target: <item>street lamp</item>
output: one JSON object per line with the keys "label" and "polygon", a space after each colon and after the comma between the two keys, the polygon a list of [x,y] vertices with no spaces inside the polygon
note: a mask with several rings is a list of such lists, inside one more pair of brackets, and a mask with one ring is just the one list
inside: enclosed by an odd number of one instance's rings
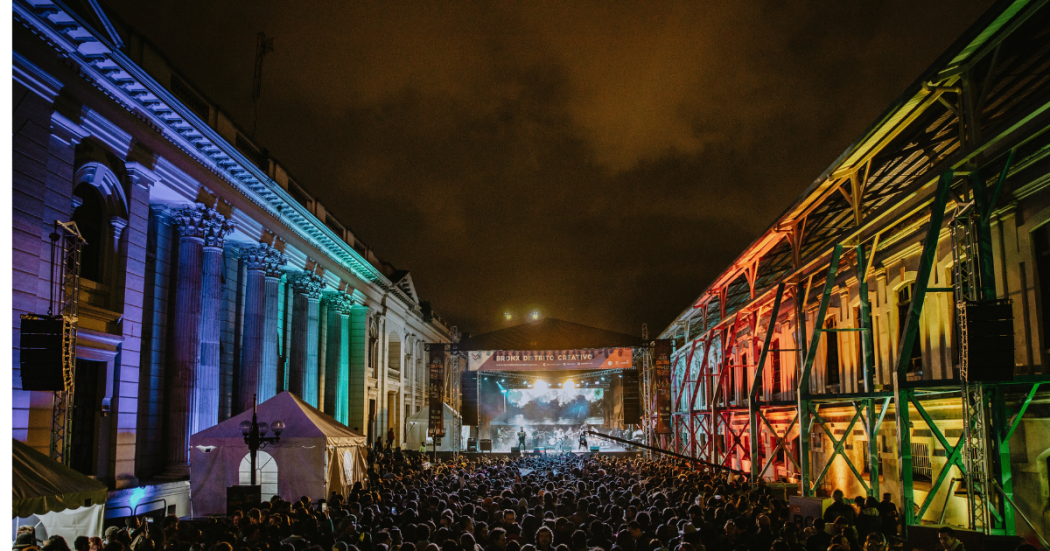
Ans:
{"label": "street lamp", "polygon": [[[253,394],[253,416],[250,422],[246,420],[240,423],[239,428],[249,449],[250,461],[250,486],[257,486],[256,475],[257,451],[272,443],[279,442],[281,433],[285,428],[283,421],[277,420],[272,422],[272,427],[265,422],[257,422],[257,396]],[[275,435],[271,437],[265,436],[272,429]]]}

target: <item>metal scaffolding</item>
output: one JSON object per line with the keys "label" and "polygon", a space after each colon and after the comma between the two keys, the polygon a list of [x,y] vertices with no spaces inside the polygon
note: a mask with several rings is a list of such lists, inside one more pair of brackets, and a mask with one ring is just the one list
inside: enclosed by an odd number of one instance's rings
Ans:
{"label": "metal scaffolding", "polygon": [[65,465],[69,464],[70,435],[72,431],[72,420],[75,374],[75,352],[77,333],[80,273],[80,255],[83,238],[74,222],[61,223],[56,221],[51,238],[51,302],[48,315],[58,315],[63,317],[63,381],[65,390],[53,392],[53,400],[49,451],[51,458]]}
{"label": "metal scaffolding", "polygon": [[[796,475],[801,496],[818,495],[835,463],[870,496],[879,497],[890,480],[898,493],[903,529],[920,524],[932,507],[943,523],[949,498],[965,493],[968,528],[988,534],[1013,535],[1022,521],[1042,537],[1015,505],[1009,442],[1049,375],[1028,373],[1001,381],[975,376],[968,362],[979,345],[969,332],[967,313],[994,306],[1013,319],[995,278],[1006,271],[1000,251],[993,254],[992,224],[1009,189],[1042,189],[1046,169],[1031,169],[1050,155],[1050,82],[1023,78],[1032,67],[1050,67],[1047,53],[1033,49],[1033,41],[1050,22],[1047,3],[1003,2],[978,22],[963,41],[933,67],[783,215],[743,253],[660,335],[676,340],[673,376],[674,452],[725,466],[749,464],[751,478],[778,478],[777,463]],[[878,353],[871,297],[880,293],[867,288],[879,259],[890,251],[910,258],[908,304],[900,307],[893,340],[884,324]],[[924,374],[920,326],[929,315],[938,315],[958,357],[959,373]],[[830,348],[847,339],[855,348],[855,379],[846,384],[812,377]],[[943,467],[915,462],[911,432],[920,430],[943,449]],[[824,323],[832,304],[848,296],[853,309],[851,326]],[[784,352],[794,353],[795,373],[778,375],[773,385],[769,365]],[[955,436],[938,421],[957,421],[933,410],[957,412],[963,427]],[[926,468],[925,478],[917,489],[915,468]],[[950,306],[947,313],[930,309],[930,303]],[[778,339],[794,340],[794,347],[780,347]],[[1013,357],[1001,356],[1012,372]],[[896,465],[883,469],[883,457]]]}

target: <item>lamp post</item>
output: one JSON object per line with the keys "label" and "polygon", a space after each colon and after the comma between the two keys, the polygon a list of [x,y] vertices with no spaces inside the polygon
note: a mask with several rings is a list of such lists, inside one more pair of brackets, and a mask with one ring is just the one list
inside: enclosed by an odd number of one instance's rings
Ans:
{"label": "lamp post", "polygon": [[[250,486],[257,486],[256,474],[257,454],[258,450],[263,448],[270,444],[279,442],[281,433],[285,428],[283,421],[278,420],[273,422],[272,427],[265,422],[260,423],[257,419],[257,395],[253,395],[253,412],[252,421],[242,421],[239,426],[250,453]],[[275,436],[269,437],[265,436],[272,429]]]}

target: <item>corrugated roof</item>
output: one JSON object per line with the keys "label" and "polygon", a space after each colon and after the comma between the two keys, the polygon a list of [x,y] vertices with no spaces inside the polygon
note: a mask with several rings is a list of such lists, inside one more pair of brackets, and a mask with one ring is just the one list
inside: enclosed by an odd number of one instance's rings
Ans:
{"label": "corrugated roof", "polygon": [[486,350],[558,350],[641,347],[645,342],[639,337],[606,330],[552,318],[545,319],[462,339],[456,348],[461,351]]}

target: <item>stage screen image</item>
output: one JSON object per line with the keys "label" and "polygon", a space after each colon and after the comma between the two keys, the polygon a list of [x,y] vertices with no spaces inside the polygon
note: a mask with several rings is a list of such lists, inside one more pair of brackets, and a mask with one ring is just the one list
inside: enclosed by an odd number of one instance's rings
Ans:
{"label": "stage screen image", "polygon": [[483,385],[483,391],[491,390],[483,415],[490,420],[491,425],[570,425],[577,427],[584,425],[594,425],[601,426],[605,424],[605,388],[587,388],[551,387],[544,383],[534,383],[533,388],[507,388],[500,384]]}
{"label": "stage screen image", "polygon": [[549,425],[601,425],[605,424],[604,399],[604,390],[600,388],[565,389],[559,388],[532,388],[528,389],[501,389],[506,399],[506,410],[492,420],[492,425],[532,425],[536,424]]}

